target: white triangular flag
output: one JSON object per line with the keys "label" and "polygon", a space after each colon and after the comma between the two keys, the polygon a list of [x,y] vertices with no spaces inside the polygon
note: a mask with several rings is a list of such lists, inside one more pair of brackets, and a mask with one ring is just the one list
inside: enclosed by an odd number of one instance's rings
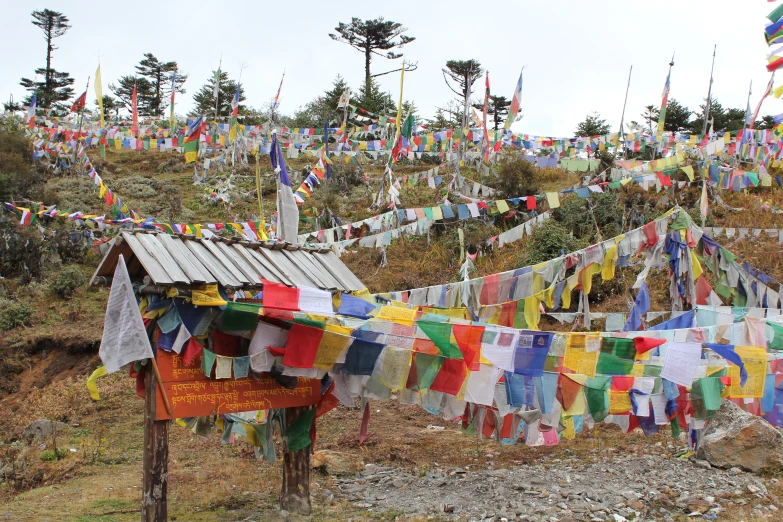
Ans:
{"label": "white triangular flag", "polygon": [[104,364],[107,373],[115,372],[127,363],[154,357],[153,353],[138,305],[135,298],[130,278],[122,255],[120,255],[116,267],[107,306],[103,334],[99,351],[99,355]]}

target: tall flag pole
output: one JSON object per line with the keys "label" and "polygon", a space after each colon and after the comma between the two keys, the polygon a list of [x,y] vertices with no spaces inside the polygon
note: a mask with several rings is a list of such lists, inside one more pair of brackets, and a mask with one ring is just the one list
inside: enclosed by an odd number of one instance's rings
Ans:
{"label": "tall flag pole", "polygon": [[668,100],[670,89],[670,83],[671,71],[674,64],[674,52],[671,61],[669,64],[669,69],[662,96],[662,100],[658,119],[657,138],[658,146],[661,147],[663,137],[666,111],[668,104]]}
{"label": "tall flag pole", "polygon": [[198,157],[200,138],[205,126],[205,121],[206,119],[204,115],[200,115],[198,118],[188,123],[187,134],[184,139],[183,147],[186,164],[197,161]]}
{"label": "tall flag pole", "polygon": [[523,84],[523,78],[524,66],[520,73],[519,78],[514,91],[510,108],[509,115],[506,120],[504,130],[508,131],[515,120],[521,108],[521,100]]}
{"label": "tall flag pole", "polygon": [[132,93],[131,105],[132,111],[132,118],[131,133],[133,137],[137,137],[139,133],[138,114],[137,86],[134,82],[134,87]]}
{"label": "tall flag pole", "polygon": [[232,144],[236,140],[238,128],[238,110],[240,101],[241,93],[241,85],[237,83],[237,88],[231,103],[231,115],[229,135],[229,140]]}
{"label": "tall flag pole", "polygon": [[[621,116],[620,130],[618,136],[619,141],[623,143],[623,151],[624,159],[627,158],[627,150],[624,139],[625,135],[624,130],[624,116],[627,104],[627,100],[629,92],[631,78],[633,66],[631,65],[630,67],[625,97],[623,108]],[[616,151],[620,149],[617,147]]]}
{"label": "tall flag pole", "polygon": [[712,62],[710,79],[707,99],[705,103],[704,119],[702,135],[706,135],[707,131],[707,127],[711,103],[711,90],[713,83],[713,77],[714,67],[716,52],[716,43],[714,49]]}
{"label": "tall flag pole", "polygon": [[88,77],[87,84],[84,92],[71,107],[71,112],[79,112],[79,123],[74,145],[73,158],[72,164],[75,165],[78,151],[79,139],[83,122],[83,114],[86,102],[86,96],[89,86],[90,77]]}
{"label": "tall flag pole", "polygon": [[218,69],[215,74],[214,80],[214,84],[213,95],[215,99],[215,121],[218,122],[218,108],[220,89],[221,77],[222,55],[221,56]]}
{"label": "tall flag pole", "polygon": [[280,104],[280,97],[281,91],[285,76],[285,68],[278,88],[278,89],[275,97],[273,103],[273,110],[277,110]]}
{"label": "tall flag pole", "polygon": [[172,74],[171,90],[170,109],[170,134],[175,132],[175,104],[176,82],[176,74]]}
{"label": "tall flag pole", "polygon": [[105,138],[103,134],[105,127],[105,123],[104,108],[102,96],[102,81],[100,63],[99,64],[96,71],[96,80],[94,86],[97,101],[99,109],[101,134],[100,143],[100,155],[102,159],[105,159]]}
{"label": "tall flag pole", "polygon": [[483,106],[482,115],[484,130],[484,159],[487,163],[489,160],[489,131],[487,123],[488,106],[490,95],[490,88],[489,73],[487,69],[485,72],[485,94]]}

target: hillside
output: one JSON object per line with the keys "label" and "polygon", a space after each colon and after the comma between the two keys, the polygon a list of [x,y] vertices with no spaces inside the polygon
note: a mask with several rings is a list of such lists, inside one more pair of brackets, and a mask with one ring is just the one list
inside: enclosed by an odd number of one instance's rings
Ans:
{"label": "hillside", "polygon": [[[61,218],[42,218],[36,226],[20,227],[11,212],[0,213],[0,233],[9,241],[0,281],[0,315],[6,323],[0,335],[0,467],[8,478],[0,492],[1,509],[20,519],[56,518],[65,510],[79,520],[136,520],[142,443],[141,424],[142,401],[134,397],[134,380],[117,374],[100,381],[101,402],[90,402],[85,379],[97,366],[107,289],[86,286],[101,257],[88,242],[73,242],[74,222]],[[398,291],[461,280],[459,228],[464,231],[466,251],[479,251],[471,278],[534,264],[634,228],[633,215],[646,222],[667,211],[675,200],[696,217],[700,186],[660,191],[630,186],[590,197],[591,211],[577,195],[568,195],[537,233],[500,248],[488,240],[528,219],[520,208],[487,218],[436,224],[428,234],[394,239],[383,254],[374,248],[349,247],[342,258],[372,292]],[[555,447],[501,446],[469,437],[418,408],[391,401],[376,404],[368,440],[361,448],[356,442],[361,414],[342,407],[323,418],[316,449],[335,452],[350,472],[370,463],[402,470],[412,478],[463,467],[483,470],[532,464],[547,466],[559,473],[568,465],[584,471],[612,459],[636,458],[668,463],[684,448],[667,436],[624,435],[605,426]],[[105,161],[93,161],[103,180],[139,215],[170,224],[258,221],[255,193],[255,164],[209,173],[205,184],[194,184],[193,171],[177,153],[109,150]],[[256,462],[252,449],[242,442],[222,447],[217,432],[204,439],[175,426],[171,432],[171,517],[181,520],[262,520],[278,516],[275,506],[279,483],[279,464]],[[332,182],[319,186],[303,206],[300,233],[315,230],[314,216],[325,229],[332,215],[347,224],[379,214],[383,209],[371,208],[372,194],[351,166],[336,163]],[[783,215],[769,210],[783,207],[783,190],[760,187],[747,192],[720,192],[726,207],[713,203],[707,227],[783,229]],[[56,206],[63,211],[103,214],[108,210],[87,175],[38,172],[41,181],[28,188],[33,202]],[[372,510],[338,493],[339,475],[327,467],[314,478],[315,520],[342,518],[392,520],[404,512],[389,506]],[[568,189],[582,177],[559,169],[535,169],[531,185],[462,167],[462,176],[492,187],[511,186],[510,197]],[[762,235],[743,239],[718,237],[720,244],[776,279],[783,280],[779,241]],[[615,280],[595,284],[590,303],[593,312],[627,312],[632,296],[629,289],[641,267],[620,269]],[[50,445],[27,447],[19,441],[25,426],[40,417],[69,423],[56,445],[68,450],[66,458],[52,462],[44,459]],[[442,166],[443,184],[433,189],[423,181],[401,184],[400,208],[430,207],[444,200],[462,202],[456,194],[444,190],[452,169]],[[738,520],[749,516],[755,498],[745,486],[756,482],[744,476],[733,479],[743,491],[731,494],[726,515]],[[264,217],[268,222],[275,207],[274,180],[268,156],[260,158]],[[669,310],[668,278],[652,275],[650,282],[653,311]],[[679,484],[650,505],[679,512],[675,501],[686,488]],[[435,165],[416,162],[393,169],[398,178],[429,170]],[[376,188],[385,167],[380,163],[362,165],[371,187]],[[581,328],[543,316],[541,329],[568,330]],[[296,186],[308,161],[302,157],[288,162]],[[764,497],[766,505],[778,503],[777,490]],[[227,194],[228,202],[215,201],[218,194]],[[604,326],[601,319],[592,325],[597,331]],[[694,489],[708,489],[705,481]],[[568,311],[576,311],[576,298]]]}

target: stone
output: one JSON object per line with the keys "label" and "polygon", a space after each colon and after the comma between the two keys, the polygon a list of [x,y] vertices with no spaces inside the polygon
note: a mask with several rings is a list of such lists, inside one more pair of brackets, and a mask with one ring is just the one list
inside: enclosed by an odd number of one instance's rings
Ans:
{"label": "stone", "polygon": [[50,438],[55,432],[59,433],[68,428],[69,428],[69,425],[61,422],[53,421],[46,419],[40,419],[32,422],[23,430],[22,438],[26,443],[30,444],[34,441],[42,441]]}
{"label": "stone", "polygon": [[[316,451],[311,458],[311,464],[312,468],[321,470],[331,475],[341,476],[344,475],[351,475],[362,470],[362,463],[360,459],[352,455],[344,453],[325,450],[323,451]],[[370,465],[361,473],[366,476],[376,471],[375,465]]]}
{"label": "stone", "polygon": [[730,401],[723,400],[719,411],[707,421],[696,457],[708,461],[713,467],[730,468],[736,467],[756,473],[763,471],[779,470],[783,469],[783,435],[765,420],[747,413]]}

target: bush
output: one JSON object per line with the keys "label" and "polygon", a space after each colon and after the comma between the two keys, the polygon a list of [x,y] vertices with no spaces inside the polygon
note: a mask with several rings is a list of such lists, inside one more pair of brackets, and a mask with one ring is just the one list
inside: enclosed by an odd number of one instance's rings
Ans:
{"label": "bush", "polygon": [[42,452],[40,456],[40,460],[50,462],[59,461],[67,456],[67,450],[56,448],[58,449],[52,450],[46,450]]}
{"label": "bush", "polygon": [[85,284],[86,279],[80,270],[74,266],[70,266],[59,272],[55,277],[50,286],[51,288],[59,297],[67,299],[71,297],[76,290],[81,286]]}
{"label": "bush", "polygon": [[20,326],[29,326],[35,310],[29,304],[22,302],[17,302],[6,307],[0,310],[0,331],[7,331]]}
{"label": "bush", "polygon": [[0,201],[9,201],[31,196],[30,190],[41,181],[40,175],[32,167],[31,145],[28,141],[20,132],[3,130],[0,134]]}
{"label": "bush", "polygon": [[535,227],[527,245],[527,251],[525,257],[525,264],[532,265],[553,259],[570,252],[586,247],[588,242],[574,238],[561,224],[554,220],[550,219]]}
{"label": "bush", "polygon": [[502,160],[497,171],[498,179],[496,183],[496,187],[504,197],[508,198],[531,195],[534,195],[540,192],[540,188],[536,179],[536,167],[531,163],[523,158],[522,154],[518,154],[513,156],[507,157]]}
{"label": "bush", "polygon": [[561,206],[553,211],[553,218],[562,224],[566,230],[578,238],[592,242],[597,239],[596,234],[596,222],[600,230],[602,239],[607,239],[620,234],[623,230],[622,215],[622,210],[620,206],[619,197],[616,193],[605,192],[591,195],[590,199],[584,199],[574,196],[566,198],[562,201]]}

